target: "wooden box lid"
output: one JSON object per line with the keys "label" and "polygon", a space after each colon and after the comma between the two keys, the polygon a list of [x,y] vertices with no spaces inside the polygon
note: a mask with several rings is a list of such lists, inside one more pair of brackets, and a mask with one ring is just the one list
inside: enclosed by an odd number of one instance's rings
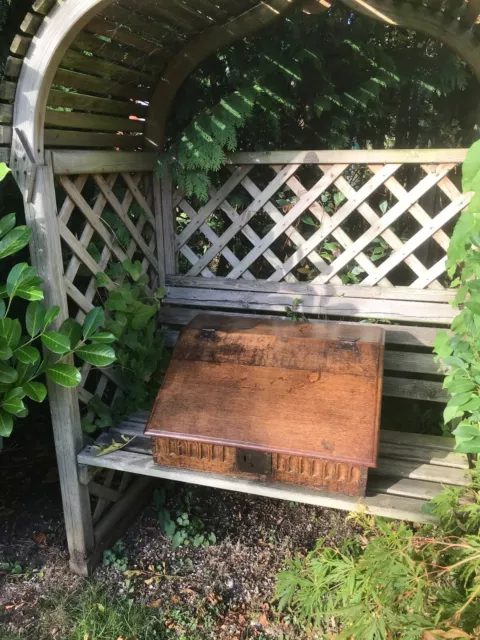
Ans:
{"label": "wooden box lid", "polygon": [[384,332],[379,326],[361,324],[349,325],[330,323],[300,323],[208,314],[199,314],[181,333],[164,381],[146,427],[147,435],[334,460],[365,466],[376,466],[383,362]]}

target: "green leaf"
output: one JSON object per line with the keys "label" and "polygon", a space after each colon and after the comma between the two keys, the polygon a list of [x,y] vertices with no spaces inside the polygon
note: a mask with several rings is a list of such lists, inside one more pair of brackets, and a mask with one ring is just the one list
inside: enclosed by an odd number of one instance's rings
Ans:
{"label": "green leaf", "polygon": [[21,325],[18,319],[5,318],[0,320],[0,335],[4,340],[6,345],[14,349],[18,346],[21,338]]}
{"label": "green leaf", "polygon": [[117,338],[111,333],[105,332],[101,332],[95,334],[90,337],[91,342],[95,343],[106,344],[110,344],[114,342],[116,342]]}
{"label": "green leaf", "polygon": [[37,336],[43,328],[46,314],[46,308],[42,302],[33,302],[28,305],[26,315],[26,327],[28,334],[32,337]]}
{"label": "green leaf", "polygon": [[177,531],[174,535],[172,539],[172,547],[175,549],[180,547],[185,540],[186,536],[185,532],[181,531]]}
{"label": "green leaf", "polygon": [[19,251],[26,246],[27,246],[30,241],[32,233],[32,230],[25,226],[20,226],[13,229],[4,236],[0,241],[0,259],[3,259]]}
{"label": "green leaf", "polygon": [[25,406],[22,400],[19,396],[14,395],[9,397],[6,396],[1,406],[2,410],[8,413],[13,415],[17,415],[25,410]]}
{"label": "green leaf", "polygon": [[472,382],[468,380],[461,379],[457,379],[452,381],[447,387],[450,394],[460,394],[472,391],[476,388],[476,385]]}
{"label": "green leaf", "polygon": [[457,368],[464,368],[466,363],[460,358],[458,357],[452,356],[448,356],[450,357],[442,358],[442,360],[445,365]]}
{"label": "green leaf", "polygon": [[17,370],[1,361],[0,363],[0,383],[5,384],[13,384],[18,378],[18,374]]}
{"label": "green leaf", "polygon": [[166,291],[165,287],[161,286],[163,287],[158,288],[155,293],[154,296],[155,298],[160,300],[164,298],[165,297],[167,292]]}
{"label": "green leaf", "polygon": [[14,296],[15,289],[17,284],[22,281],[22,274],[29,269],[28,264],[26,263],[17,263],[11,270],[7,278],[7,282],[6,284],[7,288],[7,292],[10,297]]}
{"label": "green leaf", "polygon": [[456,418],[461,417],[464,413],[464,409],[458,406],[449,406],[449,404],[448,404],[443,413],[444,421],[446,424],[452,420]]}
{"label": "green leaf", "polygon": [[3,299],[0,299],[0,319],[3,319],[5,315],[6,311],[6,305]]}
{"label": "green leaf", "polygon": [[7,345],[3,338],[0,338],[0,361],[8,360],[9,359],[13,356],[13,352],[11,348]]}
{"label": "green leaf", "polygon": [[53,306],[46,311],[43,325],[43,329],[45,329],[49,327],[56,319],[60,313],[60,308],[57,306]]}
{"label": "green leaf", "polygon": [[48,349],[54,353],[58,354],[63,355],[70,351],[70,341],[69,337],[57,332],[47,332],[42,335],[41,338],[43,345]]}
{"label": "green leaf", "polygon": [[87,345],[76,350],[75,353],[83,360],[88,363],[98,367],[104,367],[113,363],[116,358],[114,349],[108,345],[98,344],[93,344],[91,345]]}
{"label": "green leaf", "polygon": [[132,328],[137,330],[141,330],[145,328],[152,317],[156,314],[157,310],[156,306],[150,305],[146,305],[142,303],[137,303],[135,309],[134,316],[132,319],[131,324]]}
{"label": "green leaf", "polygon": [[16,213],[12,213],[2,217],[0,221],[0,239],[6,235],[10,231],[15,227],[16,221]]}
{"label": "green leaf", "polygon": [[125,260],[122,265],[125,270],[131,277],[134,282],[135,282],[141,277],[142,273],[142,265],[140,261],[136,261],[133,263],[129,260]]}
{"label": "green leaf", "polygon": [[465,304],[465,306],[476,315],[480,315],[480,302],[473,301],[470,301]]}
{"label": "green leaf", "polygon": [[5,412],[0,409],[0,436],[6,438],[10,436],[13,430],[13,420],[12,416]]}
{"label": "green leaf", "polygon": [[71,365],[63,364],[52,364],[46,370],[46,374],[49,379],[60,386],[73,388],[78,386],[81,381],[81,373],[77,368]]}
{"label": "green leaf", "polygon": [[33,364],[37,363],[40,359],[40,352],[35,347],[29,346],[22,346],[15,349],[14,355],[19,361],[25,364]]}
{"label": "green leaf", "polygon": [[47,389],[45,385],[41,383],[37,382],[28,382],[22,385],[26,395],[32,400],[36,402],[40,403],[44,401],[47,395]]}
{"label": "green leaf", "polygon": [[436,335],[435,339],[434,348],[436,354],[443,358],[450,356],[452,352],[452,348],[450,345],[451,338],[446,331],[439,331]]}
{"label": "green leaf", "polygon": [[83,335],[84,339],[88,339],[91,335],[95,333],[99,327],[103,324],[105,318],[103,309],[99,308],[93,308],[87,315],[84,321],[83,326]]}
{"label": "green leaf", "polygon": [[71,318],[67,318],[61,326],[59,330],[61,334],[67,336],[70,342],[71,349],[73,349],[77,346],[81,339],[82,335],[82,326],[77,322]]}
{"label": "green leaf", "polygon": [[453,431],[453,435],[458,436],[464,438],[471,438],[480,437],[480,429],[477,427],[467,422],[463,422]]}
{"label": "green leaf", "polygon": [[453,407],[456,406],[460,406],[465,405],[468,401],[472,399],[472,394],[470,393],[460,393],[456,395],[449,401],[448,405]]}
{"label": "green leaf", "polygon": [[100,272],[96,274],[96,285],[98,288],[103,287],[107,287],[111,285],[112,284],[112,280],[108,277],[108,275],[103,272]]}

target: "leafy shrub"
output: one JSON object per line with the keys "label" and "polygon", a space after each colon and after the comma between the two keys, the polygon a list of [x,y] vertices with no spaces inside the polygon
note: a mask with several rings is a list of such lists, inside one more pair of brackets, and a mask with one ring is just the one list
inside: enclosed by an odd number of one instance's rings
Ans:
{"label": "leafy shrub", "polygon": [[474,196],[467,210],[462,213],[453,233],[449,248],[447,265],[449,274],[453,278],[452,285],[459,288],[453,305],[462,310],[452,323],[453,338],[444,331],[438,333],[435,344],[435,351],[449,372],[443,384],[451,396],[444,413],[445,423],[461,419],[454,432],[457,444],[456,450],[463,453],[480,454],[480,259],[480,140],[472,146],[463,167],[463,190],[467,192],[474,191]]}
{"label": "leafy shrub", "polygon": [[160,308],[160,302],[166,293],[163,287],[154,292],[149,289],[149,276],[142,273],[142,264],[138,261],[133,263],[127,260],[121,264],[111,264],[107,273],[97,273],[97,286],[104,295],[104,306],[106,313],[105,328],[119,341],[116,350],[117,365],[114,371],[123,390],[123,395],[117,398],[110,407],[95,396],[88,406],[95,416],[92,420],[84,421],[84,429],[88,432],[94,432],[97,428],[105,429],[118,422],[126,416],[140,410],[149,410],[157,394],[166,357],[163,338],[157,333],[156,316]]}
{"label": "leafy shrub", "polygon": [[[443,638],[478,638],[480,631],[480,494],[480,471],[475,472],[472,487],[456,489],[437,498],[430,508],[440,521],[440,528],[425,526],[417,533],[403,523],[393,523],[359,516],[366,529],[365,533],[336,547],[327,546],[325,540],[320,540],[315,549],[304,558],[297,557],[287,563],[287,569],[277,576],[277,595],[281,612],[289,607],[299,619],[316,627],[327,627],[333,618],[340,630],[336,637],[340,639],[389,640],[396,638],[404,640],[439,640]],[[465,535],[465,528],[476,533]]]}
{"label": "leafy shrub", "polygon": [[[35,402],[44,402],[48,391],[42,380],[44,375],[53,382],[64,387],[77,387],[81,381],[81,374],[78,368],[72,364],[74,356],[95,366],[109,366],[115,359],[115,353],[110,344],[115,341],[114,335],[99,331],[104,319],[103,310],[95,308],[86,316],[83,326],[71,319],[65,320],[58,331],[51,330],[61,310],[57,307],[46,308],[43,302],[42,280],[38,277],[35,269],[24,262],[14,265],[7,277],[6,283],[0,286],[0,437],[9,437],[13,430],[15,419],[27,417],[29,411],[23,400],[27,398]],[[30,243],[32,232],[27,226],[16,226],[16,215],[12,213],[0,219],[0,261],[16,254]],[[28,302],[22,324],[13,312],[12,305],[17,298]],[[5,165],[0,166],[0,177],[6,175]],[[44,347],[44,358],[39,348]]]}

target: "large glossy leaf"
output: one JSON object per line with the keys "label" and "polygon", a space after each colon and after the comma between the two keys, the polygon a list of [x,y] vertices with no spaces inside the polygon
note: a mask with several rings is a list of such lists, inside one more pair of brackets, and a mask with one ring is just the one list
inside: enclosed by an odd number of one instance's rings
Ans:
{"label": "large glossy leaf", "polygon": [[34,337],[39,334],[42,329],[43,329],[46,311],[45,306],[42,302],[33,302],[28,305],[26,315],[26,326],[28,334],[32,337]]}
{"label": "large glossy leaf", "polygon": [[3,362],[0,362],[0,383],[7,384],[13,384],[18,378],[18,372],[12,367]]}
{"label": "large glossy leaf", "polygon": [[13,420],[12,416],[0,409],[0,437],[9,437],[13,430]]}
{"label": "large glossy leaf", "polygon": [[115,360],[115,352],[111,346],[100,344],[91,344],[77,349],[75,353],[83,360],[88,363],[98,367],[103,367],[112,364]]}
{"label": "large glossy leaf", "polygon": [[0,335],[5,341],[6,345],[14,349],[18,346],[21,336],[21,325],[18,319],[5,318],[0,320]]}
{"label": "large glossy leaf", "polygon": [[6,305],[3,299],[0,299],[0,319],[4,318],[6,311]]}
{"label": "large glossy leaf", "polygon": [[48,378],[58,385],[65,387],[77,387],[81,381],[81,373],[77,368],[71,365],[63,364],[52,364],[46,370],[46,374]]}
{"label": "large glossy leaf", "polygon": [[104,313],[103,309],[99,308],[93,308],[87,315],[84,321],[83,326],[83,335],[84,339],[88,339],[91,335],[97,331],[104,321]]}
{"label": "large glossy leaf", "polygon": [[462,179],[463,191],[466,192],[479,189],[476,183],[480,172],[480,141],[476,141],[469,150],[466,158],[462,167]]}
{"label": "large glossy leaf", "polygon": [[40,354],[39,350],[32,346],[27,345],[19,347],[15,350],[14,354],[17,359],[24,364],[33,364],[37,363],[40,359]]}
{"label": "large glossy leaf", "polygon": [[22,275],[29,274],[29,267],[27,263],[18,263],[13,267],[8,275],[6,284],[7,288],[7,292],[9,296],[13,295],[17,284],[23,281]]}
{"label": "large glossy leaf", "polygon": [[135,314],[132,320],[131,324],[133,328],[137,330],[141,330],[145,328],[150,320],[155,314],[157,310],[155,306],[151,305],[146,305],[142,303],[137,303],[135,310]]}
{"label": "large glossy leaf", "polygon": [[77,346],[81,339],[82,335],[82,326],[77,322],[71,318],[67,318],[63,323],[60,329],[60,333],[68,337],[70,342],[70,346],[73,350]]}
{"label": "large glossy leaf", "polygon": [[15,227],[16,221],[16,213],[12,213],[2,217],[0,221],[0,239]]}
{"label": "large glossy leaf", "polygon": [[23,388],[27,396],[32,400],[36,402],[40,403],[44,401],[47,395],[47,389],[44,384],[37,382],[24,383]]}
{"label": "large glossy leaf", "polygon": [[30,241],[32,233],[31,229],[25,226],[20,226],[13,229],[4,236],[0,241],[0,259],[3,259],[8,256],[16,253],[26,246],[27,246]]}
{"label": "large glossy leaf", "polygon": [[12,394],[5,397],[1,406],[2,410],[10,414],[15,415],[19,414],[25,410],[25,406],[20,395]]}
{"label": "large glossy leaf", "polygon": [[58,354],[63,355],[70,351],[70,341],[69,337],[57,332],[45,332],[41,337],[42,342],[45,347],[54,353]]}

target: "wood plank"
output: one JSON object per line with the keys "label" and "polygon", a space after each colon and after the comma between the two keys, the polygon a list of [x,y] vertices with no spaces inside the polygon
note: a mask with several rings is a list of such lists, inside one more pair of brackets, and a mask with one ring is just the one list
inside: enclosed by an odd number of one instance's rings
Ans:
{"label": "wood plank", "polygon": [[[386,345],[399,345],[425,347],[433,347],[436,335],[438,332],[438,328],[422,327],[406,325],[404,326],[378,323],[386,332]],[[160,317],[163,323],[170,325],[178,325],[183,326],[187,324],[197,315],[204,312],[206,310],[177,307],[170,307],[167,305],[160,310]],[[282,318],[286,322],[291,322],[291,320],[285,316],[271,315],[262,315],[261,318],[268,317]],[[208,313],[232,315],[232,312],[224,312],[213,309]],[[233,315],[249,318],[252,314],[237,312]],[[335,322],[330,320],[323,320],[311,319],[310,322]],[[345,324],[357,324],[354,322],[341,322]]]}
{"label": "wood plank", "polygon": [[0,99],[6,101],[10,101],[14,100],[16,91],[17,83],[6,80],[3,80],[0,85]]}
{"label": "wood plank", "polygon": [[25,57],[32,42],[32,38],[28,36],[17,34],[14,38],[10,46],[10,53],[16,56]]}
{"label": "wood plank", "polygon": [[4,104],[0,104],[0,123],[5,124],[11,124],[13,116],[13,106],[11,105]]}
{"label": "wood plank", "polygon": [[448,395],[440,382],[433,382],[424,380],[400,378],[396,378],[385,376],[383,382],[383,395],[393,397],[430,401],[444,403],[448,402]]}
{"label": "wood plank", "polygon": [[17,58],[9,56],[6,61],[4,69],[4,76],[12,78],[18,78],[23,64],[23,58]]}
{"label": "wood plank", "polygon": [[90,75],[98,76],[111,81],[115,81],[135,85],[141,84],[148,87],[152,84],[154,79],[151,73],[146,73],[137,69],[133,69],[93,56],[88,56],[75,51],[69,50],[63,57],[61,63],[61,68],[70,69]]}
{"label": "wood plank", "polygon": [[384,366],[384,370],[392,372],[397,371],[426,374],[431,375],[445,375],[439,363],[435,363],[433,354],[414,353],[408,352],[387,350],[385,353]]}
{"label": "wood plank", "polygon": [[128,24],[124,25],[120,24],[108,19],[105,15],[100,15],[96,14],[86,25],[84,29],[88,32],[107,37],[115,41],[132,47],[149,55],[158,56],[169,59],[169,49],[158,42],[153,41],[134,33],[128,28]]}
{"label": "wood plank", "polygon": [[370,471],[371,475],[391,476],[393,477],[408,478],[453,486],[468,486],[470,479],[466,470],[429,464],[422,464],[415,461],[409,461],[381,458],[376,468]]}
{"label": "wood plank", "polygon": [[385,494],[410,498],[414,498],[426,501],[431,500],[444,490],[444,485],[433,482],[428,482],[406,478],[391,478],[383,476],[376,476],[372,475],[368,480],[367,492]]}
{"label": "wood plank", "polygon": [[60,68],[55,73],[53,83],[54,87],[59,86],[76,89],[82,92],[96,94],[102,97],[111,96],[119,98],[132,99],[143,101],[148,101],[151,93],[151,91],[142,87],[136,87],[110,80],[66,69]]}
{"label": "wood plank", "polygon": [[331,296],[355,298],[363,298],[385,300],[402,300],[412,302],[428,302],[442,304],[447,304],[454,300],[456,292],[452,290],[435,291],[405,287],[380,288],[376,287],[365,287],[358,285],[340,285],[324,284],[312,282],[290,283],[281,282],[275,283],[264,280],[259,280],[254,283],[247,283],[240,281],[232,281],[225,278],[217,278],[213,281],[206,282],[204,278],[178,275],[174,276],[169,275],[166,282],[172,286],[181,287],[235,291],[244,291],[270,293],[283,293],[299,296],[306,295]]}
{"label": "wood plank", "polygon": [[111,98],[103,98],[67,91],[52,89],[49,93],[47,106],[54,107],[59,107],[71,109],[78,111],[86,111],[92,113],[106,114],[120,116],[134,116],[142,118],[146,116],[147,107],[135,101],[122,101]]}
{"label": "wood plank", "polygon": [[108,174],[118,172],[149,172],[153,170],[156,164],[158,157],[156,153],[142,152],[94,151],[66,151],[54,151],[52,154],[55,174],[59,175],[100,174]]}
{"label": "wood plank", "polygon": [[196,471],[157,466],[150,457],[142,454],[125,452],[118,452],[97,458],[95,450],[87,448],[78,455],[78,463],[103,468],[109,468],[143,475],[215,488],[292,501],[349,511],[366,511],[370,514],[416,522],[435,522],[433,518],[422,511],[424,500],[377,494],[360,501],[354,498],[337,496],[322,493],[314,490],[267,483],[257,480],[248,480]]}
{"label": "wood plank", "polygon": [[168,286],[165,304],[184,306],[200,306],[204,308],[231,309],[277,312],[285,314],[287,307],[295,306],[298,312],[318,316],[355,317],[424,323],[450,325],[458,312],[450,306],[431,303],[398,301],[385,301],[373,299],[303,295],[299,302],[297,296],[290,294],[211,290]]}
{"label": "wood plank", "polygon": [[51,109],[46,109],[45,124],[48,127],[57,128],[62,127],[70,129],[84,129],[88,131],[137,132],[143,132],[145,124],[142,120],[133,120],[128,118],[124,118],[77,112],[58,111]]}
{"label": "wood plank", "polygon": [[247,165],[266,164],[270,165],[299,164],[375,164],[379,165],[386,164],[450,163],[461,164],[465,159],[469,149],[416,149],[410,150],[387,149],[383,150],[323,150],[301,151],[239,152],[228,156],[228,163],[235,165]]}
{"label": "wood plank", "polygon": [[145,144],[143,135],[133,134],[118,135],[113,133],[65,130],[49,129],[45,129],[44,134],[45,144],[49,147],[65,147],[71,149],[77,147],[92,149],[98,147],[102,148],[117,149],[121,148],[130,150],[142,148]]}

